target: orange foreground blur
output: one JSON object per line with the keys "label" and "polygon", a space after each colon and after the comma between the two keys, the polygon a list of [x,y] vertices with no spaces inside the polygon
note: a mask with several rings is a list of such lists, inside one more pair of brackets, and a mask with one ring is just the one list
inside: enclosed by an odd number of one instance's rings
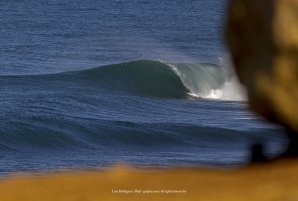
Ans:
{"label": "orange foreground blur", "polygon": [[206,201],[211,200],[226,200],[230,201],[237,200],[280,200],[284,201],[289,200],[298,200],[298,160],[278,161],[267,164],[257,165],[253,165],[235,170],[199,169],[188,169],[184,168],[178,169],[133,169],[118,166],[105,171],[50,173],[43,176],[21,175],[0,179],[0,201],[10,200],[19,201],[23,200],[38,201],[56,201],[60,200],[67,201],[69,200],[74,201],[92,200],[96,201],[115,200],[198,200]]}

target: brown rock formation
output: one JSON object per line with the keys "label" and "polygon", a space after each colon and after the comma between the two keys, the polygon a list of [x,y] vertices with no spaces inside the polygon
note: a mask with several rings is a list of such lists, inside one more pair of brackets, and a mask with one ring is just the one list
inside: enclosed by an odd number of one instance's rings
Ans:
{"label": "brown rock formation", "polygon": [[298,155],[298,55],[298,0],[232,0],[227,25],[227,37],[233,60],[239,79],[247,88],[249,101],[251,108],[256,112],[270,121],[276,122],[286,127],[290,141],[288,154],[293,155]]}

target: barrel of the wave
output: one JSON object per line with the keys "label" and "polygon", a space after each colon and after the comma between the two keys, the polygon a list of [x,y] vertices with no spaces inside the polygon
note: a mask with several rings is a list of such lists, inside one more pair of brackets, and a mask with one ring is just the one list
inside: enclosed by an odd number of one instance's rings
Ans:
{"label": "barrel of the wave", "polygon": [[270,121],[279,123],[287,129],[288,136],[290,140],[289,148],[284,155],[298,155],[298,56],[298,17],[297,13],[298,1],[294,0],[262,1],[258,0],[234,0],[231,2],[227,25],[227,38],[237,73],[241,82],[247,87],[249,102],[252,109]]}
{"label": "barrel of the wave", "polygon": [[165,98],[175,98],[182,99],[187,97],[188,89],[182,84],[181,80],[173,70],[166,64],[159,61],[147,60],[141,60],[137,61],[132,61],[130,62],[101,67],[98,69],[99,73],[107,76],[108,78],[107,82],[111,85],[115,84],[117,89],[121,88],[122,93],[124,91],[132,95]]}

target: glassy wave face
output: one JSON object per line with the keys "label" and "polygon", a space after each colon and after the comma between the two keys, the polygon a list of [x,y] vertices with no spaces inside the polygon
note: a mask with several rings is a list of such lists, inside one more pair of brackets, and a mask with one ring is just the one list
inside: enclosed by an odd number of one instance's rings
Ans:
{"label": "glassy wave face", "polygon": [[[245,92],[237,81],[233,80],[235,75],[231,75],[231,73],[227,71],[232,67],[226,68],[215,64],[207,63],[166,63],[161,61],[141,60],[131,62],[107,66],[102,67],[85,71],[90,76],[95,76],[105,82],[110,89],[115,88],[122,91],[127,91],[141,95],[169,98],[190,98],[191,97],[218,99],[229,100],[245,100]],[[227,83],[231,85],[231,88],[226,88]],[[235,94],[230,94],[233,90]]]}
{"label": "glassy wave face", "polygon": [[[168,63],[160,61],[146,60],[135,61],[111,65],[85,70],[57,74],[41,75],[27,75],[1,76],[6,79],[37,80],[34,82],[53,81],[62,82],[64,83],[69,82],[89,84],[89,89],[98,87],[103,88],[111,92],[116,91],[116,93],[128,93],[134,95],[139,95],[164,98],[174,98],[178,99],[195,98],[217,99],[228,100],[245,100],[245,96],[239,83],[233,79],[234,75],[228,74],[225,68],[216,64],[206,63]],[[229,91],[224,86],[230,83],[232,85],[230,91],[234,91],[234,96],[229,96]]]}

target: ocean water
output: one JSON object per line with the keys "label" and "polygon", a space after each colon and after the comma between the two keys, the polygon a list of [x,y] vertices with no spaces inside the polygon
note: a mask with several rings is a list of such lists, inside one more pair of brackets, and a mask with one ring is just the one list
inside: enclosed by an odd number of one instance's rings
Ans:
{"label": "ocean water", "polygon": [[193,1],[120,0],[102,1],[89,0],[83,1],[4,1],[0,3],[0,174],[4,175],[14,172],[40,172],[65,169],[83,168],[102,169],[118,163],[126,163],[138,166],[164,167],[195,166],[237,167],[249,163],[251,145],[258,142],[263,143],[267,157],[274,157],[283,151],[287,144],[282,128],[266,122],[249,111],[245,92],[237,80],[225,46],[223,33],[227,0]]}

